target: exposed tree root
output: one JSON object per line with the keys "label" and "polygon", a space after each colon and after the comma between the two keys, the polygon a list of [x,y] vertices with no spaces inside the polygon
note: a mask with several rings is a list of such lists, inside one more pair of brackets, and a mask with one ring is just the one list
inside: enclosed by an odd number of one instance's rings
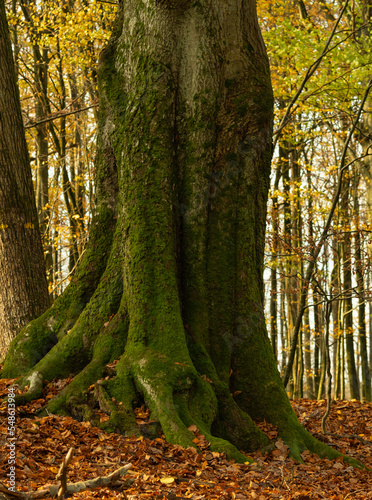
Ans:
{"label": "exposed tree root", "polygon": [[[238,450],[252,451],[258,448],[268,451],[272,445],[266,435],[259,430],[249,415],[240,408],[231,395],[228,387],[221,383],[209,361],[205,365],[205,370],[212,379],[197,372],[189,357],[180,357],[179,353],[168,355],[127,341],[128,320],[125,307],[121,306],[108,324],[103,326],[93,345],[92,359],[56,397],[51,399],[46,408],[50,413],[69,414],[80,420],[88,420],[105,430],[119,432],[126,435],[139,434],[143,431],[136,423],[134,409],[142,399],[147,406],[156,425],[151,429],[145,429],[155,437],[160,428],[169,442],[187,447],[197,447],[194,434],[188,429],[194,425],[210,444],[210,450],[226,453],[227,457],[240,462],[248,462],[249,458]],[[356,467],[363,467],[359,462],[342,454],[311,436],[298,421],[289,404],[271,414],[268,408],[265,419],[278,426],[278,435],[289,448],[290,456],[302,462],[301,453],[306,450],[331,459],[342,456],[345,461]],[[31,381],[27,394],[17,396],[16,404],[23,404],[40,396],[43,383],[43,374],[36,370],[26,380]],[[125,352],[114,370],[108,370],[106,366],[112,360],[113,348],[110,343],[117,332],[123,332],[116,338],[121,339],[119,352]],[[107,414],[109,419],[101,424],[96,408]],[[52,357],[57,364],[54,348],[45,358]],[[279,395],[283,389],[279,386],[276,391]],[[273,399],[275,391],[271,389]],[[95,391],[88,391],[93,386]],[[59,368],[64,372],[62,364]]]}
{"label": "exposed tree root", "polygon": [[303,463],[301,454],[306,450],[316,454],[320,457],[332,460],[342,457],[344,461],[357,468],[365,468],[361,462],[339,452],[326,444],[321,442],[313,436],[297,421],[296,417],[294,417],[288,426],[288,423],[283,430],[280,426],[278,429],[278,436],[282,438],[284,443],[289,446],[289,453],[291,457],[300,462]]}
{"label": "exposed tree root", "polygon": [[[96,291],[104,271],[110,254],[116,221],[113,217],[113,213],[102,213],[92,224],[92,231],[91,240],[76,273],[73,277],[71,282],[65,291],[44,314],[27,325],[11,343],[1,374],[2,378],[15,378],[25,373],[45,357],[53,347],[57,345],[71,330],[79,319],[82,313]],[[41,373],[43,370],[38,368]]]}
{"label": "exposed tree root", "polygon": [[19,395],[15,395],[15,404],[19,406],[24,405],[40,397],[42,393],[43,385],[43,377],[41,373],[35,370],[30,376],[24,380],[29,381],[29,387],[26,393]]}

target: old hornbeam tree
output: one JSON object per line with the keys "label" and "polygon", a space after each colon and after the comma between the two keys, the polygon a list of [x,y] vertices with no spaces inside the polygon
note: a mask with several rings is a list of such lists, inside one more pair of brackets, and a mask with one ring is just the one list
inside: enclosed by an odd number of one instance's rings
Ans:
{"label": "old hornbeam tree", "polygon": [[[279,434],[297,459],[305,448],[334,458],[338,453],[315,440],[296,420],[280,378],[266,331],[263,310],[263,260],[266,205],[270,172],[273,101],[268,62],[257,21],[254,0],[126,0],[121,3],[111,40],[99,58],[100,114],[96,180],[97,208],[87,249],[70,286],[45,314],[25,327],[12,344],[2,375],[8,377],[32,373],[30,388],[22,400],[39,396],[42,378],[50,380],[74,374],[74,379],[48,406],[48,410],[94,420],[97,404],[111,416],[104,428],[129,433],[138,432],[132,407],[144,400],[169,442],[195,447],[189,427],[194,423],[211,443],[211,449],[223,451],[237,460],[248,460],[238,450],[250,450],[269,445],[269,440],[252,422],[256,417],[278,425]],[[114,371],[105,365],[120,357]],[[94,383],[94,397],[86,390]]]}
{"label": "old hornbeam tree", "polygon": [[49,300],[44,261],[33,188],[30,163],[22,120],[20,100],[12,54],[12,49],[6,17],[4,0],[0,0],[0,264],[0,360],[4,358],[11,341],[29,321],[37,317],[45,311],[49,305]]}

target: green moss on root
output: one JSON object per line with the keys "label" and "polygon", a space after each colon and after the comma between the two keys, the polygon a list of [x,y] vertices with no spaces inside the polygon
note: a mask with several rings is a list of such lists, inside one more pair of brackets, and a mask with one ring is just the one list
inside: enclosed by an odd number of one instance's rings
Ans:
{"label": "green moss on root", "polygon": [[[102,211],[98,219],[94,220],[92,232],[92,241],[83,258],[78,270],[66,290],[44,314],[27,325],[11,343],[1,374],[2,378],[14,378],[26,373],[45,357],[50,350],[72,329],[95,292],[102,274],[105,268],[112,244],[112,237],[116,222],[112,211]],[[58,376],[57,370],[55,370],[56,376]],[[58,368],[56,363],[54,368]]]}

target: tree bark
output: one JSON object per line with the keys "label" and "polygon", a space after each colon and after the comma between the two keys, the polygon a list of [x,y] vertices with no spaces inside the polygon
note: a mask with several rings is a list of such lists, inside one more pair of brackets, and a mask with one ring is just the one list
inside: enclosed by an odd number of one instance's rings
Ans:
{"label": "tree bark", "polygon": [[351,239],[350,230],[351,226],[350,219],[349,201],[350,197],[350,179],[346,178],[343,182],[343,186],[340,206],[342,221],[342,226],[344,233],[342,241],[342,254],[343,276],[344,295],[343,300],[343,328],[345,337],[346,349],[346,357],[348,373],[349,387],[349,392],[350,398],[360,400],[359,379],[355,360],[354,337],[353,311],[352,288],[352,272],[351,249]]}
{"label": "tree bark", "polygon": [[341,311],[340,308],[340,295],[341,291],[340,284],[340,254],[339,250],[340,246],[337,236],[332,237],[332,249],[334,266],[331,275],[331,284],[330,288],[331,292],[331,298],[333,295],[332,308],[333,334],[334,349],[333,368],[334,392],[334,399],[340,399],[341,391],[341,345],[343,340],[340,316]]}
{"label": "tree bark", "polygon": [[29,321],[39,316],[49,305],[48,289],[46,280],[42,246],[40,236],[29,159],[22,120],[19,93],[17,85],[8,26],[7,24],[4,1],[0,1],[0,174],[0,260],[1,264],[0,279],[0,359],[4,358],[11,341]]}
{"label": "tree bark", "polygon": [[[273,102],[268,62],[258,25],[254,0],[182,2],[127,0],[121,4],[110,42],[101,54],[99,68],[100,114],[97,166],[97,215],[91,226],[95,229],[74,279],[64,294],[25,336],[24,332],[15,340],[3,370],[4,377],[17,374],[20,366],[14,362],[22,353],[29,366],[49,380],[74,372],[76,376],[60,395],[48,404],[48,411],[93,417],[87,389],[106,374],[105,364],[120,357],[114,374],[95,385],[97,402],[111,415],[105,429],[138,433],[132,407],[144,400],[168,441],[185,446],[196,446],[189,426],[195,425],[210,442],[211,450],[218,450],[239,461],[248,461],[241,452],[269,445],[269,440],[253,422],[254,417],[273,423],[297,460],[304,449],[335,458],[339,453],[318,442],[297,422],[278,372],[263,316],[263,265],[266,207],[270,172]],[[45,338],[52,332],[59,342],[35,365],[31,361],[36,331]],[[67,313],[83,278],[87,289],[96,289],[89,299],[85,293],[81,312]],[[94,284],[88,266],[101,265]],[[111,252],[107,259],[102,258],[102,245]],[[28,369],[24,360],[22,370]]]}
{"label": "tree bark", "polygon": [[357,190],[358,185],[358,181],[356,180],[353,192],[354,218],[355,220],[355,234],[354,238],[355,252],[355,260],[356,276],[358,295],[358,333],[360,350],[361,376],[362,400],[367,401],[371,401],[372,397],[371,388],[371,374],[368,359],[367,337],[366,318],[366,293],[364,277],[362,249],[362,241],[360,227],[360,215],[359,202]]}
{"label": "tree bark", "polygon": [[[42,236],[43,247],[45,250],[45,262],[49,284],[53,282],[52,254],[50,221],[51,213],[49,202],[49,155],[48,132],[48,127],[47,123],[42,123],[36,127],[36,161],[37,165],[36,182],[36,201],[38,213],[39,225]],[[47,113],[44,103],[48,97],[48,49],[40,49],[39,45],[34,41],[33,46],[35,86],[34,96],[35,104],[35,121],[38,122],[46,117]],[[43,59],[39,60],[40,56]]]}

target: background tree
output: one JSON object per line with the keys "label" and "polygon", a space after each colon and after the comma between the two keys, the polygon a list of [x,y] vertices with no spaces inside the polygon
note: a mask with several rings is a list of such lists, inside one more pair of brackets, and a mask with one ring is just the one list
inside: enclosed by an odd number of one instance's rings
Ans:
{"label": "background tree", "polygon": [[[274,224],[268,238],[267,255],[272,255],[271,241],[276,241],[275,259],[267,258],[267,265],[277,271],[275,286],[268,300],[279,302],[276,310],[270,306],[277,318],[270,320],[270,333],[275,339],[279,362],[285,366],[287,358],[288,340],[292,340],[294,311],[304,284],[304,272],[324,227],[336,188],[337,172],[347,136],[354,120],[370,75],[371,55],[370,39],[366,37],[370,29],[369,11],[364,2],[346,2],[342,4],[343,13],[324,56],[319,59],[340,15],[341,2],[321,2],[317,0],[302,2],[275,2],[268,0],[259,3],[259,13],[269,54],[274,88],[277,131],[288,104],[299,89],[306,75],[315,62],[320,61],[315,72],[302,88],[302,92],[292,109],[289,121],[281,133],[273,164],[275,170],[269,207]],[[340,206],[337,210],[323,249],[317,260],[308,295],[307,303],[292,374],[293,383],[287,386],[292,396],[298,395],[303,379],[305,395],[323,397],[325,366],[324,334],[327,329],[325,306],[332,299],[332,323],[329,333],[336,395],[350,397],[360,394],[358,378],[364,387],[369,387],[370,370],[367,351],[371,352],[371,330],[364,332],[363,305],[371,301],[371,293],[361,284],[369,277],[370,265],[367,255],[368,235],[371,229],[368,213],[368,201],[371,142],[368,130],[368,98],[352,139],[347,148],[348,161],[354,161],[344,179]],[[357,211],[349,193],[356,181],[359,204]],[[288,339],[277,341],[276,332],[288,328]],[[293,237],[301,225],[301,240]],[[350,243],[359,237],[358,251]],[[371,399],[367,388],[363,397]],[[292,168],[294,158],[297,165],[297,171]],[[306,342],[301,342],[303,333]]]}
{"label": "background tree", "polygon": [[[35,383],[25,399],[38,396],[41,378],[53,379],[75,373],[75,378],[63,392],[48,404],[48,410],[69,412],[94,419],[94,412],[87,398],[87,389],[95,383],[97,403],[112,416],[105,427],[130,432],[137,431],[132,406],[143,399],[161,426],[167,440],[186,446],[194,445],[189,426],[195,424],[211,443],[211,450],[222,450],[239,461],[248,459],[238,451],[268,445],[268,438],[253,424],[253,417],[272,422],[297,459],[305,448],[332,458],[340,454],[312,438],[296,420],[279,375],[267,335],[263,311],[263,263],[266,208],[272,148],[272,95],[268,62],[257,22],[254,0],[224,3],[207,0],[196,3],[129,0],[121,3],[111,39],[101,55],[99,70],[100,92],[100,115],[97,166],[97,210],[89,243],[78,270],[64,294],[14,341],[4,367],[3,377],[33,371]],[[107,363],[121,357],[114,374],[105,381],[96,382],[104,375]],[[58,342],[47,354],[42,353],[53,335]]]}
{"label": "background tree", "polygon": [[29,159],[23,126],[19,95],[4,4],[3,0],[0,3],[0,157],[0,259],[1,263],[0,282],[0,358],[4,357],[10,342],[28,322],[41,314],[49,306],[49,298],[45,272],[43,253],[40,236]]}

